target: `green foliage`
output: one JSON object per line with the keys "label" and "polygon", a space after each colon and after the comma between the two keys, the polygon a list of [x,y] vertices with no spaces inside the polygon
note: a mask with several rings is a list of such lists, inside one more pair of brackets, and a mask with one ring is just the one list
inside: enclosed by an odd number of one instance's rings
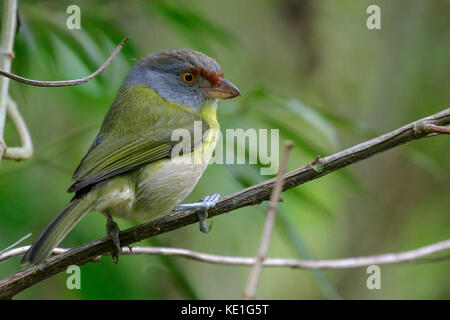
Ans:
{"label": "green foliage", "polygon": [[206,52],[211,51],[211,45],[216,42],[223,46],[229,48],[237,48],[241,44],[237,37],[215,22],[207,17],[199,13],[191,4],[187,4],[183,1],[172,1],[156,0],[148,3],[151,11],[157,17],[162,18],[167,25],[176,29],[177,33],[184,37],[198,49]]}
{"label": "green foliage", "polygon": [[[238,85],[242,93],[242,99],[222,102],[218,110],[221,128],[258,128],[279,129],[281,141],[289,139],[296,144],[289,160],[289,170],[305,165],[318,155],[325,156],[442,109],[450,100],[448,88],[449,11],[445,1],[378,1],[382,11],[382,30],[370,32],[365,26],[367,1],[202,1],[156,1],[78,1],[82,14],[82,30],[67,30],[65,23],[67,6],[73,1],[20,1],[21,28],[16,36],[13,72],[26,77],[44,80],[59,80],[83,77],[96,70],[125,36],[131,36],[123,50],[103,73],[85,85],[66,88],[37,88],[11,82],[11,94],[17,101],[31,132],[35,147],[34,158],[18,163],[3,160],[0,170],[0,251],[28,233],[38,234],[71,197],[65,193],[74,169],[88,148],[125,74],[134,63],[148,53],[165,48],[192,47],[217,58],[228,78]],[[269,256],[329,259],[406,250],[446,238],[450,227],[448,187],[450,157],[447,136],[415,142],[283,193]],[[118,266],[106,257],[99,263],[82,266],[82,291],[70,291],[65,287],[66,275],[60,274],[21,293],[18,298],[30,299],[53,298],[92,299],[240,298],[248,276],[249,268],[209,265],[174,257],[134,256],[122,258]],[[365,288],[366,274],[364,269],[332,271],[264,270],[256,298],[340,298],[448,298],[448,262],[416,266],[383,267],[382,290],[374,292]],[[212,233],[201,235],[197,226],[191,226],[145,241],[141,244],[181,247],[217,254],[247,256],[256,254],[266,209],[262,204],[214,218]],[[212,192],[227,194],[272,177],[260,176],[261,163],[253,165],[211,165],[188,201],[194,201]],[[97,213],[84,218],[61,245],[71,247],[104,236],[104,218]],[[18,270],[19,257],[0,263],[0,279]],[[9,120],[4,137],[9,145],[20,142]],[[122,229],[134,223],[119,221]],[[308,3],[312,11],[300,10]]]}

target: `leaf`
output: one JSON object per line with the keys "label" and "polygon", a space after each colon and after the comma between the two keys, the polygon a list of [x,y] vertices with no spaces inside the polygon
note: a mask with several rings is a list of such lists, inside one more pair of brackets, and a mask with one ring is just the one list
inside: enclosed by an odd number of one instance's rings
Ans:
{"label": "leaf", "polygon": [[[298,230],[293,228],[293,224],[282,209],[283,208],[279,208],[277,214],[276,226],[280,229],[280,233],[284,235],[287,239],[287,240],[295,250],[300,258],[303,259],[313,260],[314,256],[310,252],[306,244],[302,238]],[[332,284],[324,272],[320,270],[309,270],[314,280],[318,285],[323,295],[330,299],[339,299],[341,298]]]}
{"label": "leaf", "polygon": [[379,135],[379,131],[372,129],[365,124],[360,121],[355,120],[336,114],[331,113],[326,111],[320,111],[325,118],[326,118],[328,122],[352,134],[355,134],[362,137],[367,137]]}
{"label": "leaf", "polygon": [[[272,110],[276,106],[286,107],[286,105],[292,104],[293,99],[284,98],[270,90],[263,87],[258,87],[250,91],[250,96],[244,101],[247,112],[252,114],[260,119],[270,127],[279,129],[281,137],[288,139],[294,142],[295,148],[303,152],[307,157],[306,161],[311,161],[319,155],[325,156],[331,153],[321,147],[316,143],[310,139],[310,135],[303,134],[299,131],[304,128],[293,129],[292,126],[288,126],[285,122],[286,118],[278,115],[273,112],[268,112],[262,111],[264,104],[269,103]],[[332,140],[336,140],[337,136],[334,129],[328,121],[325,116],[321,114],[322,112],[312,110],[311,108],[301,104],[293,103],[296,105],[286,108],[298,115],[301,109],[308,109],[309,114],[306,118],[311,118],[318,133],[322,127],[326,127]],[[334,174],[340,177],[345,184],[353,190],[359,193],[363,192],[365,188],[356,176],[353,175],[349,169],[345,168],[338,171]]]}
{"label": "leaf", "polygon": [[340,146],[335,130],[330,124],[325,117],[322,116],[322,114],[300,101],[296,99],[291,98],[287,99],[284,105],[295,114],[311,125],[313,127],[326,138],[333,150],[338,150]]}
{"label": "leaf", "polygon": [[[44,71],[48,72],[50,77],[61,79],[72,79],[87,76],[99,68],[117,45],[124,37],[123,33],[115,27],[113,21],[107,21],[97,16],[87,13],[83,21],[83,29],[74,31],[66,28],[64,24],[58,23],[59,19],[55,19],[54,15],[44,14],[40,9],[25,5],[22,32],[18,34],[18,51],[21,55],[26,55],[29,59],[22,59],[23,63],[21,75],[37,68],[31,61],[40,61],[39,65],[46,65]],[[86,85],[76,86],[75,90],[91,96],[102,97],[109,91],[111,95],[111,88],[117,88],[120,84],[122,77],[110,77],[110,69],[119,70],[124,74],[129,70],[131,58],[136,58],[137,54],[132,42],[128,42],[110,66]],[[117,83],[111,84],[111,78]],[[51,73],[57,74],[54,77]]]}
{"label": "leaf", "polygon": [[[278,208],[276,223],[276,228],[281,229],[280,233],[286,236],[285,239],[296,251],[300,258],[305,259],[314,259],[307,248],[306,244],[303,240],[299,232],[293,227],[294,223],[287,217],[281,208]],[[253,166],[253,170],[245,170],[246,174],[238,171],[243,168],[235,168],[238,166],[227,165],[226,168],[231,174],[242,186],[244,188],[258,183],[261,176],[260,177]],[[325,296],[330,299],[339,299],[340,297],[331,283],[323,271],[319,270],[308,270],[311,274],[314,281],[318,284],[319,288],[324,295]]]}
{"label": "leaf", "polygon": [[198,13],[198,11],[193,9],[191,5],[187,6],[183,2],[171,1],[173,2],[163,1],[153,1],[151,7],[154,13],[165,19],[169,23],[176,28],[178,32],[182,35],[189,41],[206,52],[211,49],[209,42],[213,41],[219,43],[229,48],[236,47],[239,43],[239,41],[233,34],[204,16]]}
{"label": "leaf", "polygon": [[437,180],[441,180],[445,177],[442,174],[442,169],[437,161],[433,158],[427,154],[420,150],[412,148],[403,148],[401,151],[403,155],[409,159],[413,163],[417,166],[423,169],[432,175]]}
{"label": "leaf", "polygon": [[[184,269],[178,265],[178,262],[173,259],[173,257],[165,255],[157,255],[157,256],[164,266],[169,270],[172,275],[175,282],[178,286],[183,292],[186,298],[192,300],[199,300],[200,298],[194,287],[190,281],[189,276],[185,274]],[[155,238],[150,238],[149,240],[153,246],[165,246],[161,239]]]}

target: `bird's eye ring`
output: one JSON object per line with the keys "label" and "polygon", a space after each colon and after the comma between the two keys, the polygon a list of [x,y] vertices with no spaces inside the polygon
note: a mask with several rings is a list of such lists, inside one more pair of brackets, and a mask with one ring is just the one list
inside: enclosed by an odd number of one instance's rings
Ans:
{"label": "bird's eye ring", "polygon": [[191,73],[187,72],[185,73],[183,73],[182,78],[184,82],[190,84],[194,82],[195,80],[195,75]]}

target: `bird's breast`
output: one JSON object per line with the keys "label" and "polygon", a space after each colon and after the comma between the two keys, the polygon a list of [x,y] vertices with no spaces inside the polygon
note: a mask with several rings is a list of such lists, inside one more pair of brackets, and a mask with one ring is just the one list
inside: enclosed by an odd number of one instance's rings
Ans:
{"label": "bird's breast", "polygon": [[141,168],[137,179],[135,192],[136,196],[134,205],[129,218],[144,221],[166,214],[170,213],[170,210],[179,204],[190,194],[205,170],[211,158],[216,145],[218,136],[216,130],[209,132],[201,146],[197,148],[192,152],[176,158],[160,160]]}

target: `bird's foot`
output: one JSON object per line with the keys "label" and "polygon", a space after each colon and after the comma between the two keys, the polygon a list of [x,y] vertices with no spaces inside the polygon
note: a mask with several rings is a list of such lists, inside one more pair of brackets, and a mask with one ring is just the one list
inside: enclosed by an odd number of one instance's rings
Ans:
{"label": "bird's foot", "polygon": [[112,218],[110,215],[106,215],[107,219],[106,229],[108,236],[110,236],[113,241],[114,245],[116,246],[116,250],[112,253],[112,257],[116,265],[119,261],[119,256],[121,253],[121,248],[120,241],[119,237],[120,229],[118,225]]}
{"label": "bird's foot", "polygon": [[186,204],[182,204],[176,207],[172,210],[173,212],[182,211],[197,211],[197,214],[199,222],[199,227],[201,232],[206,233],[210,233],[212,222],[208,228],[206,221],[208,217],[208,210],[216,205],[220,198],[220,194],[213,194],[202,198],[201,202],[195,203]]}

